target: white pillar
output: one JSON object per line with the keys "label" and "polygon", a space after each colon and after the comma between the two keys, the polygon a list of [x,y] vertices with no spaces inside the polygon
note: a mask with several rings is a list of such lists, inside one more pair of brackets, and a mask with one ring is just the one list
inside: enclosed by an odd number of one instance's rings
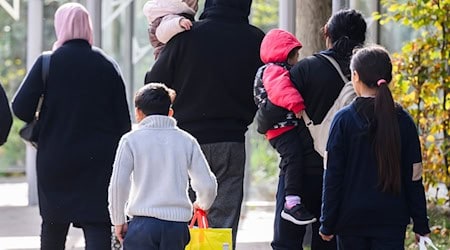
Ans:
{"label": "white pillar", "polygon": [[[28,17],[27,38],[28,36],[27,45],[27,69],[30,69],[36,59],[42,51],[42,37],[43,29],[42,25],[43,15],[43,0],[28,0]],[[37,191],[36,168],[36,150],[32,146],[26,145],[26,174],[28,185],[28,205],[37,205],[38,203]]]}
{"label": "white pillar", "polygon": [[[379,34],[380,26],[379,22],[375,20],[372,16],[366,15],[366,20],[368,25],[367,30],[367,36],[366,43],[379,43],[380,41],[380,36]],[[368,6],[370,12],[381,11],[380,6],[378,1],[369,1]]]}
{"label": "white pillar", "polygon": [[336,13],[337,11],[341,9],[347,8],[349,7],[349,3],[348,5],[347,1],[343,0],[333,0],[332,3],[332,13]]}
{"label": "white pillar", "polygon": [[[131,101],[134,94],[134,80],[133,73],[134,69],[133,60],[133,41],[134,33],[135,1],[130,1],[129,5],[124,10],[122,14],[122,30],[123,30],[121,38],[121,55],[123,59],[123,63],[121,66],[126,87],[127,95],[127,99]],[[128,103],[129,105],[129,109],[132,110],[134,109],[133,103],[132,101]],[[142,78],[138,80],[143,81],[143,76]]]}
{"label": "white pillar", "polygon": [[90,13],[93,27],[94,37],[94,45],[98,47],[102,47],[102,10],[101,8],[102,4],[102,0],[87,0],[86,5],[86,7],[89,12]]}
{"label": "white pillar", "polygon": [[296,21],[296,1],[294,0],[280,0],[279,3],[279,28],[290,32],[295,35],[296,27],[295,25]]}

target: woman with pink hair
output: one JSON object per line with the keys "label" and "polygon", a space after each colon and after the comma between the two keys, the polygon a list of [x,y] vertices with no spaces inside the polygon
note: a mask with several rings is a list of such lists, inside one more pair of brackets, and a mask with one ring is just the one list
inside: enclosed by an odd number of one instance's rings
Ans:
{"label": "woman with pink hair", "polygon": [[130,119],[124,84],[118,65],[99,49],[92,46],[93,40],[92,26],[89,14],[83,6],[77,3],[68,3],[61,6],[55,13],[55,28],[57,40],[53,46],[48,75],[44,84],[42,74],[42,56],[39,57],[25,78],[12,103],[13,111],[18,118],[26,122],[32,122],[41,94],[45,94],[39,118],[40,122],[39,145],[37,152],[37,177],[40,214],[42,218],[41,237],[41,249],[64,249],[68,230],[71,224],[84,230],[86,249],[91,250],[111,249],[111,227],[107,205],[107,191],[116,149],[121,136],[131,129]]}

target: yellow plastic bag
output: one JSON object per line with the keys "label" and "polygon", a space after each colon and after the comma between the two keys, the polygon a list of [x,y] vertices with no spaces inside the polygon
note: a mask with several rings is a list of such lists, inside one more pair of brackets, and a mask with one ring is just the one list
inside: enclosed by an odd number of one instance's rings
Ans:
{"label": "yellow plastic bag", "polygon": [[[206,217],[206,213],[202,210],[196,210],[192,219],[189,230],[190,232],[190,241],[184,250],[225,250],[232,249],[232,228],[208,228],[208,225]],[[197,220],[198,228],[192,227]]]}
{"label": "yellow plastic bag", "polygon": [[225,250],[232,249],[232,239],[231,228],[189,228],[191,238],[189,243],[184,250]]}

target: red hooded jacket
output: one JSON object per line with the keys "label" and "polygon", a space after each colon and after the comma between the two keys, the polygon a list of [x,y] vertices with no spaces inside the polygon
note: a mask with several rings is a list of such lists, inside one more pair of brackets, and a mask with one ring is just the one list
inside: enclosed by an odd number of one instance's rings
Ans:
{"label": "red hooded jacket", "polygon": [[[304,101],[302,96],[292,83],[290,79],[289,71],[285,68],[276,64],[270,64],[265,68],[262,80],[269,100],[274,104],[293,112],[296,114],[305,109]],[[272,29],[267,33],[262,42],[260,50],[260,57],[264,64],[275,63],[286,63],[287,61],[289,52],[295,48],[302,47],[302,45],[295,36],[288,32],[280,29]],[[266,134],[267,139],[272,139],[293,128],[295,126],[288,126],[269,130],[268,130]]]}

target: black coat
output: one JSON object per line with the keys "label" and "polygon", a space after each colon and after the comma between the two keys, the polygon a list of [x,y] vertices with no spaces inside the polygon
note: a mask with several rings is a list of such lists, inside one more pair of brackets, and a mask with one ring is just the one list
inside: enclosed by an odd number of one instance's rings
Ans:
{"label": "black coat", "polygon": [[[117,144],[123,134],[131,129],[131,125],[125,90],[124,83],[117,65],[99,49],[93,48],[84,40],[70,40],[54,52],[51,57],[50,67],[40,119],[42,123],[37,154],[37,176],[40,212],[43,220],[61,222],[101,222],[110,221],[107,206],[107,191]],[[12,104],[13,111],[18,118],[26,122],[31,121],[43,88],[41,71],[42,57],[39,57],[24,80],[15,97]]]}
{"label": "black coat", "polygon": [[0,83],[0,145],[3,145],[7,140],[8,135],[10,131],[12,123],[12,118],[11,111],[10,109],[8,100],[3,88]]}
{"label": "black coat", "polygon": [[214,0],[215,6],[210,8],[202,14],[202,20],[194,24],[191,30],[178,34],[170,40],[160,54],[158,59],[146,76],[145,83],[154,82],[161,82],[172,88],[178,93],[174,103],[174,116],[177,120],[179,126],[193,135],[201,144],[221,142],[244,142],[244,136],[248,126],[253,120],[257,108],[253,100],[253,81],[258,68],[263,65],[260,59],[259,52],[264,33],[259,29],[249,24],[248,19],[251,4],[251,0]]}

